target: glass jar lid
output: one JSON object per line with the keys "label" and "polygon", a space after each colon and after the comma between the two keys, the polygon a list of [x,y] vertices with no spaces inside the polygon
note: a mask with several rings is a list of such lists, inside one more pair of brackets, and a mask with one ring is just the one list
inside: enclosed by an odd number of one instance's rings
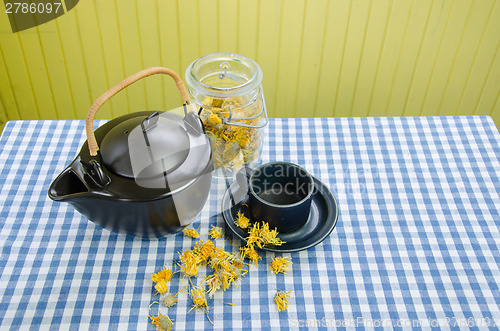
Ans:
{"label": "glass jar lid", "polygon": [[215,53],[200,58],[190,64],[186,71],[185,78],[189,87],[204,95],[214,97],[235,97],[254,93],[260,90],[263,75],[260,66],[254,61],[242,55],[231,53]]}

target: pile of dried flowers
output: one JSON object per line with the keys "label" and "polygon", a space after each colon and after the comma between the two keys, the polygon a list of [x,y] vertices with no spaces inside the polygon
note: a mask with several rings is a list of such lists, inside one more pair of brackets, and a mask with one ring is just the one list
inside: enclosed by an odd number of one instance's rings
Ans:
{"label": "pile of dried flowers", "polygon": [[[222,247],[216,247],[212,240],[197,240],[192,248],[178,253],[179,259],[173,272],[165,267],[151,276],[155,289],[161,296],[160,302],[156,301],[151,304],[158,303],[169,309],[178,302],[177,295],[189,287],[188,294],[192,300],[193,304],[190,310],[204,310],[209,321],[213,324],[208,315],[209,308],[206,295],[213,297],[216,292],[221,290],[225,291],[233,285],[237,286],[237,282],[249,271],[250,265],[243,260],[247,258],[258,267],[258,260],[262,260],[255,247],[263,248],[267,245],[281,246],[284,242],[279,239],[277,229],[270,230],[267,222],[256,222],[252,225],[245,215],[239,213],[235,223],[248,231],[247,243],[245,247],[240,248],[240,254],[227,252]],[[174,295],[166,294],[168,290],[168,284],[171,280],[173,274],[179,272],[185,277],[189,279],[189,284]],[[156,326],[158,330],[165,331],[170,330],[175,322],[158,310],[158,316],[149,316],[152,324]],[[269,268],[276,274],[288,271],[292,262],[282,257],[273,257]],[[279,311],[286,310],[288,306],[288,300],[290,292],[279,291],[274,298]],[[199,268],[203,266],[210,268],[213,272],[202,279],[200,285],[194,285],[191,280],[192,277],[197,277]],[[222,228],[212,226],[208,236],[214,240],[224,237]],[[201,238],[196,229],[184,229],[184,235],[193,238]],[[232,306],[235,304],[223,302]]]}

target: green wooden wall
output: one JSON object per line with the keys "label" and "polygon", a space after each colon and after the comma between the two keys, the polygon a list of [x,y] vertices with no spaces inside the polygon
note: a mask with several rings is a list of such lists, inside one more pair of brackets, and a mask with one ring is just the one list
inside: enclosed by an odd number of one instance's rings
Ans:
{"label": "green wooden wall", "polygon": [[[56,19],[40,26],[13,34],[6,14],[0,14],[0,122],[17,119],[83,119],[92,102],[110,87],[125,77],[149,66],[167,66],[183,74],[190,62],[203,55],[220,51],[240,53],[256,60],[263,68],[265,94],[270,117],[344,116],[454,115],[471,114],[491,115],[500,127],[500,3],[493,0],[187,0],[82,0],[74,9]],[[146,81],[130,87],[100,110],[99,118],[109,118],[141,109],[167,109],[178,106],[180,99],[173,84],[168,78],[152,77]]]}

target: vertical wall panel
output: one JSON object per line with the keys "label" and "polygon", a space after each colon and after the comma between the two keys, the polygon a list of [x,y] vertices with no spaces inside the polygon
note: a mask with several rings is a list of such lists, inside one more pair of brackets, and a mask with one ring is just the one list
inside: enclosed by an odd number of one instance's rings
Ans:
{"label": "vertical wall panel", "polygon": [[[53,21],[15,34],[11,32],[7,15],[0,15],[0,95],[4,116],[8,119],[67,118],[84,118],[92,102],[118,81],[146,67],[163,66],[172,68],[183,76],[188,64],[200,56],[215,52],[237,52],[255,59],[262,67],[264,74],[264,88],[269,115],[282,117],[327,116],[434,115],[490,114],[499,125],[500,63],[500,0],[210,0],[81,0],[74,9]],[[122,92],[99,112],[98,118],[107,118],[142,109],[170,109],[180,104],[175,86],[169,78],[157,76],[133,85]]]}
{"label": "vertical wall panel", "polygon": [[[83,45],[80,36],[79,28],[75,23],[77,16],[76,10],[73,10],[60,18],[57,23],[60,42],[64,56],[64,62],[68,81],[68,86],[71,92],[74,105],[76,119],[84,119],[93,101],[92,96],[90,91],[91,87],[90,79],[88,73],[86,60],[84,61]],[[61,118],[70,118],[65,115]]]}
{"label": "vertical wall panel", "polygon": [[[280,33],[280,28],[279,24],[282,15],[281,10],[281,1],[277,0],[260,0],[259,17],[258,36],[259,43],[256,62],[257,61],[262,68],[264,73],[263,84],[265,95],[267,109],[270,116],[274,116],[280,111],[274,105],[277,98],[276,91],[276,79],[278,63],[278,49]],[[280,105],[281,114],[286,114],[287,110]]]}
{"label": "vertical wall panel", "polygon": [[353,97],[351,112],[351,116],[368,116],[371,94],[377,74],[378,64],[381,58],[381,51],[384,45],[387,28],[387,22],[390,11],[392,0],[377,0],[372,2],[369,14],[367,21],[363,51],[361,55],[357,76],[355,90]]}
{"label": "vertical wall panel", "polygon": [[[31,87],[37,103],[39,115],[43,118],[46,117],[57,117],[58,113],[54,100],[55,98],[54,91],[48,76],[47,67],[45,62],[46,60],[41,47],[40,38],[48,39],[51,36],[40,35],[36,28],[29,30],[22,34],[16,35],[19,39],[21,52],[21,59],[24,59],[26,68],[29,68],[27,73],[31,81]],[[57,33],[54,24],[51,29],[45,32],[53,35]],[[64,114],[63,109],[60,109],[60,115]],[[11,66],[9,62],[8,67]]]}
{"label": "vertical wall panel", "polygon": [[258,0],[238,0],[239,4],[238,21],[239,21],[238,40],[238,47],[237,51],[241,54],[253,59],[257,59],[258,37],[258,29],[260,16],[258,16],[259,2]]}
{"label": "vertical wall panel", "polygon": [[5,108],[1,99],[0,100],[0,133],[2,129],[4,124],[8,119],[5,110]]}
{"label": "vertical wall panel", "polygon": [[[161,55],[160,64],[161,66],[170,68],[183,76],[183,74],[180,70],[180,57],[178,49],[179,45],[178,16],[173,14],[177,12],[177,5],[176,0],[168,0],[166,1],[159,1],[158,4],[159,39]],[[164,109],[168,110],[179,106],[180,98],[173,81],[164,78],[162,88],[163,86],[163,94],[165,101]]]}
{"label": "vertical wall panel", "polygon": [[[105,55],[99,26],[97,16],[97,11],[94,0],[87,0],[76,6],[75,8],[77,15],[76,20],[72,21],[65,20],[66,24],[76,24],[79,32],[83,50],[84,61],[89,79],[89,87],[91,99],[93,102],[108,89],[111,87],[108,78],[105,61]],[[104,105],[97,114],[97,118],[110,118],[113,116],[112,109],[112,102]],[[54,24],[49,21],[48,26]],[[65,27],[61,23],[61,29]]]}
{"label": "vertical wall panel", "polygon": [[214,53],[219,51],[219,21],[221,18],[218,8],[219,5],[217,0],[197,0],[197,5],[189,15],[192,15],[191,20],[195,20],[198,21],[197,32],[190,35],[190,42],[198,45],[197,53],[193,52],[187,60],[188,64],[195,60],[199,56]]}
{"label": "vertical wall panel", "polygon": [[[500,127],[500,113],[498,108],[500,105],[499,99],[500,95],[500,75],[498,74],[500,71],[500,42],[496,52],[495,58],[489,71],[488,76],[480,90],[480,95],[476,102],[474,109],[474,114],[487,114],[488,116],[488,111],[490,111],[489,115],[491,115],[495,121],[498,127]],[[497,107],[495,110],[495,104]]]}
{"label": "vertical wall panel", "polygon": [[[295,104],[293,110],[293,116],[298,117],[310,117],[314,116],[314,112],[317,86],[320,69],[320,64],[322,60],[322,54],[325,30],[325,26],[327,22],[328,0],[321,1],[306,1],[306,6],[304,14],[304,18],[303,29],[300,53],[300,61],[298,69],[298,76],[297,89],[295,99]],[[291,117],[292,113],[287,116]]]}
{"label": "vertical wall panel", "polygon": [[[191,62],[200,56],[200,43],[198,42],[199,32],[203,30],[206,27],[213,30],[213,26],[217,26],[218,21],[214,20],[214,16],[206,16],[200,11],[200,22],[198,19],[196,7],[197,9],[198,0],[177,0],[179,22],[180,46],[179,50],[180,54],[181,64],[180,70],[183,77],[186,69]],[[218,34],[211,34],[208,39],[213,43],[218,39]],[[211,6],[217,6],[217,2],[213,1]],[[201,24],[201,18],[203,15],[203,24]],[[205,1],[199,1],[200,4]]]}
{"label": "vertical wall panel", "polygon": [[345,42],[352,6],[349,1],[339,0],[330,0],[328,16],[329,18],[326,27],[322,60],[321,65],[321,70],[319,76],[319,81],[316,102],[316,114],[319,116],[332,116],[335,105],[336,95],[340,80],[340,75],[342,64],[344,57]]}
{"label": "vertical wall panel", "polygon": [[[159,42],[159,34],[157,16],[158,7],[156,0],[136,0],[137,12],[137,27],[139,35],[139,47],[141,51],[143,60],[142,64],[144,68],[159,66],[161,57],[161,48]],[[148,110],[162,110],[164,102],[163,93],[164,89],[163,85],[169,83],[169,87],[172,80],[169,76],[161,75],[155,75],[144,79],[146,104]],[[159,19],[166,19],[163,15]]]}
{"label": "vertical wall panel", "polygon": [[430,0],[418,0],[412,2],[409,19],[405,28],[404,38],[401,44],[398,56],[396,69],[392,77],[391,86],[389,90],[388,102],[384,111],[386,115],[395,116],[402,114],[404,111],[410,87],[415,71],[415,66],[422,52],[422,47],[425,33],[429,31],[429,23],[432,9],[438,2]]}
{"label": "vertical wall panel", "polygon": [[238,37],[240,24],[238,18],[238,1],[232,0],[218,0],[218,8],[219,18],[218,22],[219,26],[219,50],[223,52],[237,52],[239,42]]}
{"label": "vertical wall panel", "polygon": [[[76,118],[74,103],[71,88],[70,90],[66,65],[59,36],[59,31],[57,22],[52,26],[43,25],[34,29],[38,31],[40,46],[40,50],[45,67],[51,93],[57,117],[63,117],[67,116],[72,119]],[[46,111],[50,114],[51,110],[43,109]]]}
{"label": "vertical wall panel", "polygon": [[[279,38],[278,43],[279,47],[278,52],[278,61],[274,70],[266,70],[264,73],[268,76],[274,74],[273,81],[269,84],[274,84],[276,96],[273,103],[266,99],[266,103],[272,114],[279,117],[293,117],[295,111],[298,94],[298,82],[299,76],[302,44],[305,37],[303,33],[304,17],[306,0],[290,0],[282,3],[280,20],[276,24],[278,27]],[[267,82],[265,93],[270,89]]]}
{"label": "vertical wall panel", "polygon": [[475,2],[471,11],[470,22],[466,27],[460,45],[453,62],[451,70],[448,77],[446,88],[440,103],[439,114],[445,114],[451,112],[456,113],[458,108],[461,97],[468,80],[469,74],[481,46],[487,26],[491,19],[491,11],[495,1],[483,0]]}
{"label": "vertical wall panel", "polygon": [[[24,108],[18,105],[19,103],[16,98],[14,94],[15,88],[14,90],[15,85],[12,84],[6,67],[5,62],[2,51],[0,48],[0,97],[2,104],[4,108],[3,112],[4,112],[6,119],[12,119],[10,120],[20,119],[19,110]],[[30,103],[36,112],[36,110],[34,103]]]}
{"label": "vertical wall panel", "polygon": [[[102,94],[108,89],[122,80],[125,74],[123,60],[118,20],[118,16],[116,10],[115,2],[108,0],[96,0],[95,2],[98,25],[102,41],[102,47],[104,55],[104,63],[106,70],[105,74],[108,80],[108,85],[105,90],[101,91]],[[112,107],[114,116],[118,116],[129,112],[128,95],[128,91],[126,90],[121,92],[110,100]]]}
{"label": "vertical wall panel", "polygon": [[403,111],[404,115],[419,116],[422,105],[427,89],[425,88],[431,77],[433,69],[434,60],[441,50],[444,37],[450,19],[453,2],[452,0],[445,0],[447,1],[433,2],[429,16],[426,33],[424,35],[419,53],[417,54],[418,58],[415,62],[407,93],[405,97],[405,101]]}
{"label": "vertical wall panel", "polygon": [[340,83],[337,89],[334,111],[335,116],[350,116],[351,112],[352,101],[354,96],[357,78],[359,74],[359,65],[363,51],[365,41],[367,21],[371,5],[371,1],[361,0],[353,0],[349,20],[349,24],[346,36],[343,61],[339,77]]}
{"label": "vertical wall panel", "polygon": [[466,84],[463,91],[460,96],[456,114],[459,115],[465,115],[476,109],[477,102],[479,100],[487,82],[500,46],[500,43],[495,43],[500,32],[500,20],[493,17],[500,17],[500,5],[495,3],[488,19],[480,45],[477,49],[472,63],[468,68],[469,72],[466,79]]}
{"label": "vertical wall panel", "polygon": [[[122,79],[127,77],[145,68],[142,55],[143,51],[141,47],[138,26],[138,14],[135,0],[115,0],[118,22],[117,20],[121,49],[121,54],[125,72]],[[126,91],[128,98],[129,111],[132,112],[147,109],[146,94],[146,81],[142,80],[127,88]]]}

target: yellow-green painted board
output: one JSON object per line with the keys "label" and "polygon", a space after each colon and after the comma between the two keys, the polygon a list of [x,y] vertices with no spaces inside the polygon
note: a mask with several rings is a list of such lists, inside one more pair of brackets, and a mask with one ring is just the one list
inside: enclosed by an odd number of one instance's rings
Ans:
{"label": "yellow-green painted board", "polygon": [[0,97],[0,125],[2,128],[4,124],[8,119],[5,110],[4,103],[3,105],[3,101]]}
{"label": "yellow-green painted board", "polygon": [[[239,40],[238,36],[239,32],[238,7],[240,1],[230,0],[218,0],[217,7],[218,5],[218,12],[219,18],[218,22],[219,44],[219,51],[226,52],[237,52],[238,48]],[[204,27],[200,27],[201,30]]]}
{"label": "yellow-green painted board", "polygon": [[31,78],[26,67],[23,53],[20,46],[18,35],[12,33],[10,25],[6,15],[0,15],[0,31],[1,35],[0,44],[0,95],[2,99],[8,119],[39,119],[38,106],[33,95],[33,87],[31,83]]}
{"label": "yellow-green painted board", "polygon": [[1,49],[0,50],[0,77],[3,77],[0,80],[0,100],[2,103],[3,115],[7,121],[7,119],[19,119],[20,115],[18,112],[19,107],[17,101],[13,92],[13,86],[10,82],[10,78],[6,69],[5,63]]}
{"label": "yellow-green painted board", "polygon": [[446,1],[432,2],[427,24],[427,30],[423,37],[420,49],[418,53],[418,58],[415,62],[404,106],[404,114],[410,116],[419,116],[422,108],[423,102],[428,91],[426,87],[432,76],[432,73],[435,67],[435,60],[437,56],[442,49],[442,45],[447,27],[449,23],[453,5],[453,1],[447,0]]}
{"label": "yellow-green painted board", "polygon": [[[98,25],[97,27],[102,45],[102,52],[105,54],[103,63],[106,71],[101,73],[107,77],[107,82],[108,86],[101,93],[110,88],[125,78],[125,68],[122,55],[120,34],[118,18],[116,14],[117,7],[115,1],[95,1],[96,16]],[[114,117],[129,112],[129,102],[128,91],[125,90],[112,98],[110,102]],[[105,114],[98,114],[102,117]]]}
{"label": "yellow-green painted board", "polygon": [[186,60],[185,69],[189,64],[200,56],[214,53],[220,51],[219,35],[219,21],[221,17],[219,10],[219,4],[217,0],[197,0],[193,5],[194,7],[191,11],[187,8],[186,12],[187,18],[179,17],[180,20],[187,20],[197,22],[196,31],[186,37],[189,38],[189,42],[196,46],[196,53],[194,50]]}
{"label": "yellow-green painted board", "polygon": [[331,0],[328,12],[328,20],[326,25],[323,49],[323,56],[320,65],[321,70],[318,77],[319,81],[316,99],[316,115],[321,116],[334,116],[334,109],[337,97],[337,92],[340,81],[340,75],[345,54],[345,43],[352,5],[349,1],[337,0]]}
{"label": "yellow-green painted board", "polygon": [[492,18],[492,9],[495,3],[495,0],[482,0],[474,3],[471,13],[470,19],[466,27],[459,47],[457,51],[452,64],[452,68],[448,76],[447,84],[441,101],[441,105],[439,111],[440,115],[453,110],[457,113],[460,101],[465,88],[470,76],[470,72],[473,67],[482,43],[487,26]]}
{"label": "yellow-green painted board", "polygon": [[[144,68],[159,66],[161,57],[161,46],[159,42],[159,28],[158,19],[163,19],[163,16],[158,17],[157,13],[158,11],[157,2],[149,0],[145,1],[136,0],[138,20],[137,25],[139,40],[139,47],[142,53],[143,65]],[[163,85],[168,83],[170,87],[173,81],[169,76],[163,75],[156,75],[144,79],[145,81],[145,97],[148,110],[162,110],[164,104]]]}
{"label": "yellow-green painted board", "polygon": [[403,114],[407,103],[408,95],[415,72],[415,64],[418,63],[422,50],[422,46],[426,33],[429,32],[429,23],[432,10],[437,2],[430,0],[419,0],[417,1],[412,1],[412,5],[409,17],[405,27],[405,31],[399,51],[396,68],[393,75],[389,92],[388,101],[386,105],[385,114],[389,116],[395,116]]}
{"label": "yellow-green painted board", "polygon": [[[68,82],[68,86],[72,96],[74,107],[74,112],[77,119],[85,119],[87,113],[94,100],[92,98],[90,90],[90,80],[83,52],[84,46],[81,41],[80,34],[78,26],[74,23],[77,18],[76,10],[74,10],[58,19],[57,24],[60,42],[62,49],[63,56]],[[65,116],[61,118],[69,118],[69,116]]]}
{"label": "yellow-green painted board", "polygon": [[320,64],[322,60],[322,52],[324,41],[325,27],[327,20],[328,0],[320,0],[318,1],[306,1],[306,6],[304,10],[303,29],[301,37],[300,60],[298,70],[298,78],[293,116],[310,117],[314,116],[317,85],[320,69]]}
{"label": "yellow-green painted board", "polygon": [[357,73],[356,85],[354,89],[351,112],[351,116],[368,116],[370,101],[372,94],[373,85],[377,76],[377,70],[378,64],[381,58],[381,51],[384,45],[384,40],[387,29],[387,20],[390,10],[392,0],[378,0],[372,2],[367,22],[363,48]]}
{"label": "yellow-green painted board", "polygon": [[[177,11],[177,5],[175,0],[169,0],[167,1],[158,1],[158,8],[159,38],[161,56],[160,61],[161,66],[170,68],[179,73],[183,78],[183,74],[180,69],[180,56],[178,50],[179,44],[178,21],[179,18],[175,14]],[[178,92],[172,80],[168,77],[164,77],[162,83],[164,102],[164,110],[168,110],[179,107],[181,100]],[[168,16],[168,20],[164,18]]]}
{"label": "yellow-green painted board", "polygon": [[[482,39],[473,59],[472,64],[469,68],[469,72],[466,79],[465,87],[460,96],[456,114],[461,115],[469,114],[471,110],[477,110],[476,106],[487,83],[492,72],[494,61],[498,53],[500,46],[500,20],[490,18],[500,16],[500,5],[495,3],[494,8],[490,14]],[[479,113],[484,114],[489,114],[489,110],[480,108]]]}
{"label": "yellow-green painted board", "polygon": [[[239,5],[238,18],[239,25],[238,34],[238,41],[237,52],[250,58],[257,59],[258,37],[259,15],[258,17],[259,1],[257,0],[238,0]],[[209,53],[204,53],[202,48],[202,54],[207,54]]]}
{"label": "yellow-green painted board", "polygon": [[[277,99],[276,90],[276,76],[278,64],[279,52],[280,27],[279,23],[282,18],[282,1],[276,0],[271,0],[267,1],[261,0],[258,13],[259,17],[258,34],[258,44],[257,61],[262,68],[264,74],[263,81],[263,85],[268,115],[275,116],[279,113],[275,101]],[[286,115],[287,110],[281,106],[279,106],[282,111],[281,116]]]}
{"label": "yellow-green painted board", "polygon": [[[278,45],[279,45],[276,67],[270,70],[265,71],[266,76],[274,74],[272,83],[275,87],[275,94],[273,104],[268,98],[266,104],[273,115],[279,109],[283,111],[282,116],[289,117],[293,117],[295,113],[296,105],[298,98],[301,93],[298,89],[298,85],[300,74],[301,48],[304,38],[303,31],[304,17],[306,2],[305,0],[290,0],[282,3],[280,19],[277,32],[279,33]],[[270,86],[266,85],[266,93]]]}
{"label": "yellow-green painted board", "polygon": [[[211,17],[204,17],[203,20],[204,24],[202,26],[201,15],[200,17],[200,21],[197,20],[197,13],[196,9],[198,1],[196,0],[177,0],[179,33],[180,39],[180,44],[178,52],[180,52],[181,66],[180,68],[182,77],[184,72],[190,63],[200,56],[200,46],[198,39],[199,31],[202,31],[206,27],[213,25],[217,25],[217,22]],[[210,39],[213,43],[217,38],[217,34],[211,34]],[[214,3],[211,5],[214,6],[218,4]],[[201,3],[205,1],[200,1]]]}
{"label": "yellow-green painted board", "polygon": [[346,39],[344,45],[344,56],[339,77],[340,82],[336,92],[336,96],[334,112],[336,116],[351,116],[351,108],[357,82],[357,78],[359,74],[359,65],[363,51],[365,41],[367,21],[372,1],[354,0],[351,5],[352,7],[350,12],[349,23],[346,35]]}
{"label": "yellow-green painted board", "polygon": [[[135,0],[128,0],[124,1],[118,0],[114,0],[117,16],[117,21],[120,45],[121,45],[121,61],[123,62],[124,72],[122,79],[132,75],[141,70],[146,68],[143,59],[138,28],[138,19],[137,4]],[[136,83],[126,89],[126,97],[128,100],[128,111],[131,112],[147,109],[146,88],[147,82],[143,80]],[[113,81],[112,85],[119,83]]]}
{"label": "yellow-green painted board", "polygon": [[[216,52],[237,52],[256,60],[264,70],[263,84],[269,115],[275,117],[446,115],[489,114],[500,125],[500,62],[500,0],[192,0],[84,0],[68,13],[43,25],[13,34],[7,16],[0,14],[0,96],[5,119],[84,118],[91,104],[104,92],[123,79],[147,67],[160,66],[172,68],[183,76],[188,65],[200,56]],[[99,111],[98,118],[108,118],[143,109],[169,109],[180,105],[180,97],[170,77],[153,76],[131,86],[115,97]]]}

